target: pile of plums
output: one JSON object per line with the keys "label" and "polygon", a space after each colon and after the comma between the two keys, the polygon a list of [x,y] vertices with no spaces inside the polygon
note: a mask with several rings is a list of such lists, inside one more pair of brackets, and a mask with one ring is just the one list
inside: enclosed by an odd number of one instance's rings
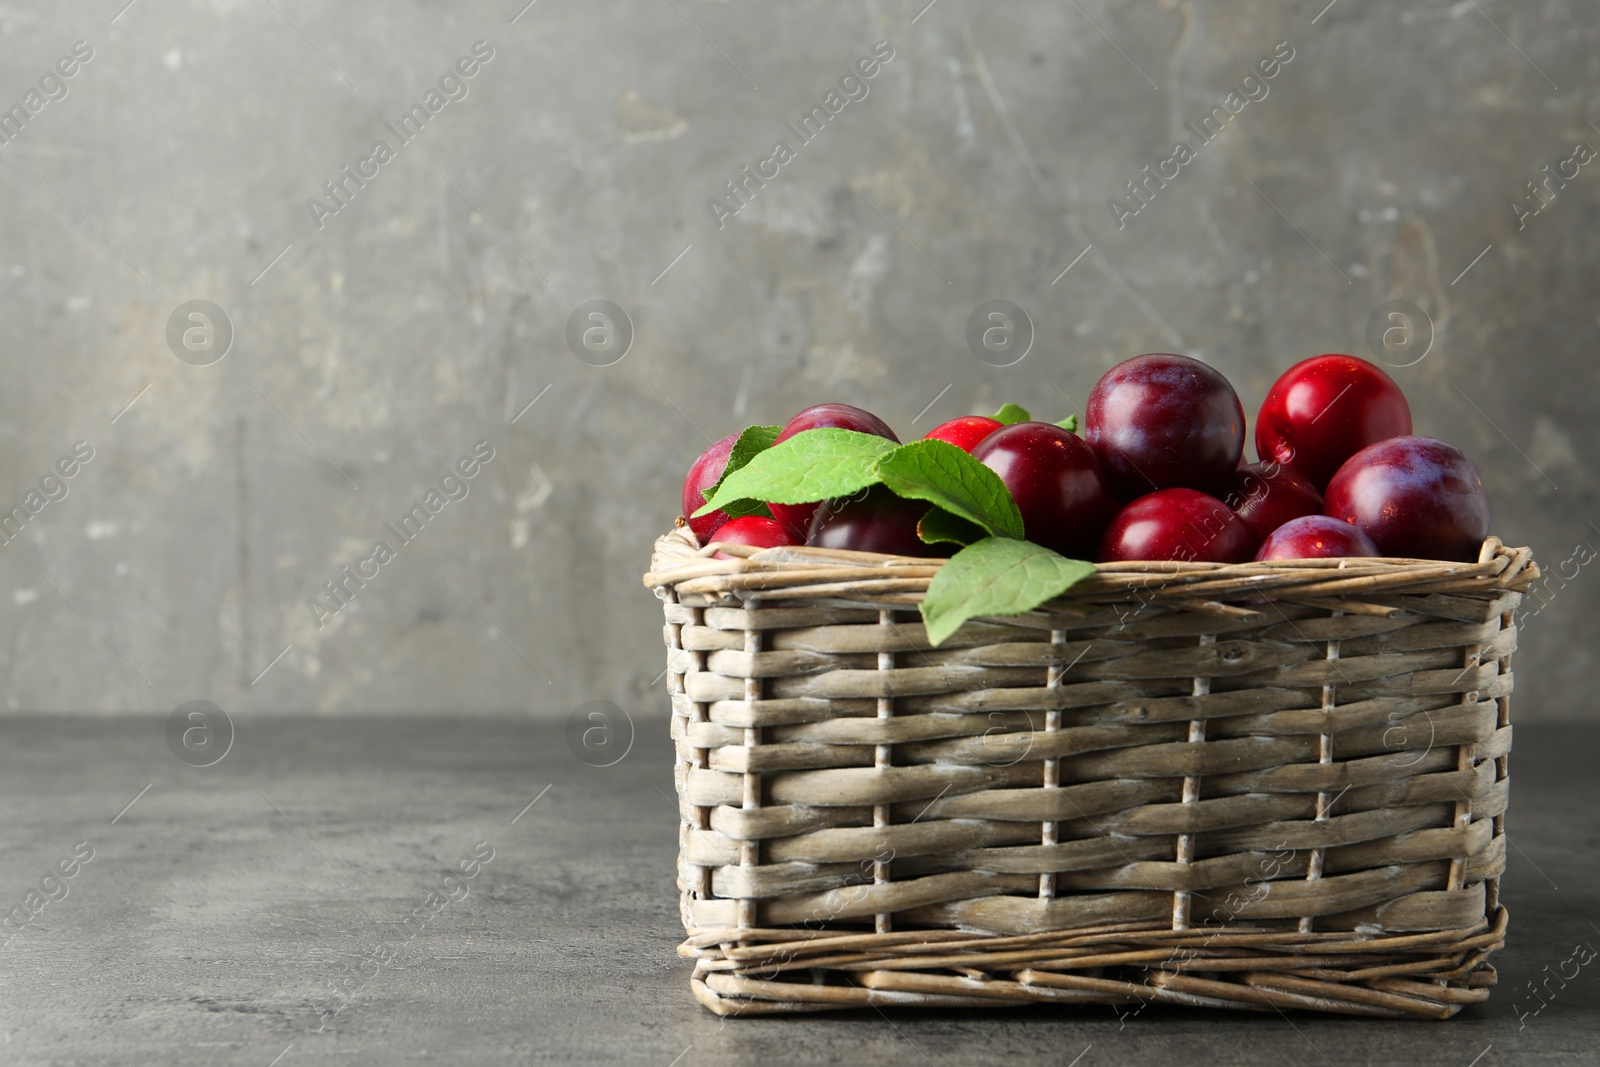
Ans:
{"label": "pile of plums", "polygon": [[[1104,374],[1087,397],[1083,437],[1051,423],[1030,421],[1009,424],[974,414],[948,421],[926,434],[967,451],[997,473],[1019,507],[1026,538],[1074,558],[1110,562],[1148,560],[1231,562],[1376,555],[1459,561],[1476,560],[1490,520],[1479,472],[1461,450],[1441,440],[1413,435],[1410,409],[1398,385],[1379,367],[1350,355],[1330,354],[1306,359],[1287,370],[1268,391],[1255,423],[1257,462],[1244,463],[1245,413],[1228,379],[1206,363],[1178,354],[1148,354],[1125,361]],[[916,529],[929,504],[900,498],[879,486],[847,499],[813,504],[769,504],[771,515],[730,518],[720,510],[687,520],[698,540],[769,547],[794,544],[918,556],[947,555],[951,546],[923,544]],[[837,427],[899,440],[884,421],[852,405],[833,403],[806,408],[784,425],[778,443],[807,429]],[[721,476],[737,434],[713,444],[691,467],[683,487],[683,514],[692,515]]]}

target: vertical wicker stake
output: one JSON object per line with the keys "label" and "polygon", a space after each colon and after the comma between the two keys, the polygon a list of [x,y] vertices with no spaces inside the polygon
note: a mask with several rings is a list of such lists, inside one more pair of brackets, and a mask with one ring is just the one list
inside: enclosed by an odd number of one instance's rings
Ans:
{"label": "vertical wicker stake", "polygon": [[[1321,702],[1325,726],[1330,723],[1337,705],[1335,684],[1326,681],[1322,687]],[[1312,882],[1322,879],[1325,861],[1325,848],[1315,846],[1309,859],[1307,871],[1307,880]],[[1319,824],[1326,823],[1330,817],[1332,803],[1326,790],[1317,792],[1314,821]],[[1333,761],[1334,738],[1332,732],[1323,732],[1319,739],[1319,765],[1330,765]],[[1325,661],[1330,664],[1336,664],[1340,657],[1340,640],[1329,640],[1325,646]],[[1311,933],[1314,927],[1314,916],[1302,916],[1297,927],[1301,933]],[[1330,617],[1337,618],[1343,613],[1333,612]]]}
{"label": "vertical wicker stake", "polygon": [[[1497,730],[1504,730],[1510,725],[1509,712],[1510,693],[1497,697]],[[1498,877],[1486,878],[1486,909],[1492,913],[1498,906]],[[1508,778],[1508,755],[1501,755],[1496,760],[1495,780],[1497,784]],[[1515,623],[1514,610],[1507,610],[1501,614],[1501,632],[1514,629]],[[1504,822],[1504,812],[1493,817],[1492,826],[1494,838],[1499,838],[1503,832]],[[1498,659],[1497,672],[1502,677],[1510,671],[1511,658],[1509,654]]]}
{"label": "vertical wicker stake", "polygon": [[[1465,847],[1451,860],[1447,889],[1452,892],[1463,889],[1466,863]],[[1471,821],[1472,800],[1463,794],[1454,807],[1453,827],[1463,832]],[[1457,745],[1457,759],[1456,768],[1459,772],[1472,770],[1476,764],[1476,744],[1469,743]],[[1481,664],[1482,644],[1472,644],[1465,647],[1463,672],[1479,668]],[[1465,708],[1478,703],[1479,690],[1475,688],[1463,693],[1459,703]]]}
{"label": "vertical wicker stake", "polygon": [[[1190,893],[1186,890],[1179,890],[1174,893],[1172,924],[1174,931],[1190,928]],[[1187,866],[1193,862],[1195,849],[1194,833],[1179,833],[1176,847],[1176,863]],[[1183,782],[1181,801],[1186,805],[1195,803],[1199,799],[1200,775],[1186,775]],[[1189,723],[1188,742],[1193,746],[1205,741],[1206,723],[1204,718],[1195,718]],[[1193,679],[1192,695],[1199,698],[1210,693],[1210,678],[1196,675]],[[1198,643],[1201,648],[1215,644],[1216,634],[1201,634]]]}
{"label": "vertical wicker stake", "polygon": [[[693,833],[708,831],[710,824],[710,808],[697,805],[692,808],[692,815],[686,818],[680,801],[680,854],[688,855],[688,839]],[[711,870],[707,866],[695,865],[695,885],[686,887],[698,901],[711,898]],[[690,702],[690,727],[684,733],[692,738],[694,725],[709,722],[707,705],[701,702]],[[680,656],[683,650],[681,622],[672,622],[667,629],[667,646]],[[676,698],[687,693],[683,673],[668,670],[667,691]],[[692,747],[690,768],[703,769],[710,767],[707,749]],[[701,672],[705,671],[705,651],[689,652],[690,671]],[[692,626],[704,626],[704,608],[689,608]],[[676,587],[667,587],[664,601],[670,605],[679,605]],[[688,775],[686,770],[677,784],[679,798],[686,794],[685,785]],[[667,608],[670,618],[673,609]],[[678,658],[669,654],[672,660]]]}
{"label": "vertical wicker stake", "polygon": [[[877,858],[883,854],[881,846],[875,854],[873,865],[873,879],[875,886],[890,882],[890,866],[892,862],[892,848],[888,859]],[[893,746],[889,743],[878,743],[874,749],[874,767],[881,771],[893,765]],[[891,824],[891,805],[881,803],[873,806],[873,828],[886,830]],[[892,719],[894,712],[894,698],[886,693],[877,698],[877,719],[882,720]],[[878,620],[885,643],[895,633],[893,614],[890,609],[881,609]],[[874,914],[874,928],[877,933],[890,933],[892,928],[892,917],[889,912]],[[880,651],[877,656],[878,671],[892,671],[895,666],[895,654],[891,651]]]}
{"label": "vertical wicker stake", "polygon": [[[762,681],[755,663],[757,655],[762,649],[762,630],[748,627],[744,632],[744,649],[751,659],[750,675],[744,679],[744,696],[748,706],[762,699]],[[742,806],[746,811],[761,808],[761,782],[759,773],[747,769],[743,776]],[[741,929],[749,929],[758,926],[757,901],[752,898],[740,898],[738,905],[738,922]],[[740,844],[740,866],[754,871],[759,865],[760,841],[746,840]],[[744,744],[748,755],[754,755],[762,740],[760,727],[745,727],[744,732]],[[752,613],[758,608],[756,599],[752,598],[744,605],[746,611]],[[750,887],[747,880],[744,890],[749,891]]]}
{"label": "vertical wicker stake", "polygon": [[[1058,691],[1061,686],[1067,668],[1062,664],[1066,634],[1064,630],[1051,630],[1052,662],[1047,675],[1047,688]],[[1043,761],[1043,786],[1045,790],[1054,790],[1060,787],[1060,759],[1053,756]],[[1053,751],[1054,734],[1060,730],[1062,718],[1061,710],[1053,704],[1046,713],[1045,730]],[[1044,872],[1039,875],[1039,897],[1047,902],[1055,897],[1056,879],[1054,872]],[[1041,823],[1041,845],[1048,847],[1058,843],[1058,822],[1051,820]]]}

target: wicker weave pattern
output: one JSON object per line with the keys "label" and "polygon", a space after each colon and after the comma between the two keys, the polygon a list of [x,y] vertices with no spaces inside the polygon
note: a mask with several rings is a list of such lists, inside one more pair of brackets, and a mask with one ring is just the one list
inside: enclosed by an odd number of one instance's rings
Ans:
{"label": "wicker weave pattern", "polygon": [[1488,540],[1476,565],[1379,559],[1231,565],[1142,563],[1103,566],[1064,601],[1026,616],[970,622],[937,650],[929,647],[915,607],[938,562],[814,549],[726,550],[743,558],[715,560],[682,529],[659,540],[646,583],[664,599],[681,824],[678,880],[697,997],[718,1013],[808,1010],[865,1004],[1138,1003],[1151,1000],[1268,1010],[1290,1006],[1360,1014],[1443,1017],[1486,995],[1506,921],[1496,890],[1503,865],[1514,609],[1538,571],[1528,552]]}

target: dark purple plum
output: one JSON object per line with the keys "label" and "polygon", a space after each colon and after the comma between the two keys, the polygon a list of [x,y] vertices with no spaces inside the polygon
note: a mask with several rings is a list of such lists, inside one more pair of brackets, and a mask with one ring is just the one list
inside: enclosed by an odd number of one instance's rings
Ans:
{"label": "dark purple plum", "polygon": [[1342,557],[1368,557],[1381,555],[1369,537],[1359,529],[1343,521],[1324,515],[1306,515],[1291,520],[1275,529],[1260,546],[1255,557],[1257,561]]}
{"label": "dark purple plum", "polygon": [[1098,562],[1116,562],[1146,560],[1229,563],[1250,561],[1259,542],[1250,527],[1222,501],[1190,488],[1169,488],[1145,495],[1126,505],[1113,517],[1101,541]]}
{"label": "dark purple plum", "polygon": [[918,522],[931,506],[927,503],[898,497],[881,484],[849,497],[825,502],[816,511],[806,543],[814,547],[924,557],[944,554],[941,548],[921,541],[917,533]]}
{"label": "dark purple plum", "polygon": [[1345,461],[1329,483],[1325,495],[1325,513],[1360,528],[1385,556],[1470,562],[1477,561],[1482,541],[1488,536],[1490,514],[1486,494],[1477,468],[1459,448],[1441,440],[1419,436],[1397,436],[1366,446]]}
{"label": "dark purple plum", "polygon": [[1323,508],[1323,496],[1308,477],[1291,467],[1270,461],[1242,466],[1234,472],[1224,502],[1234,509],[1259,538],[1265,538],[1286,522],[1303,516],[1319,514]]}
{"label": "dark purple plum", "polygon": [[1176,354],[1146,354],[1113,366],[1095,385],[1086,404],[1086,438],[1103,465],[1112,495],[1124,501],[1164,488],[1192,488],[1219,495],[1226,492],[1229,477],[1239,465],[1245,438],[1245,415],[1234,388],[1220,372],[1200,361]]}
{"label": "dark purple plum", "polygon": [[702,545],[708,543],[712,533],[730,518],[724,511],[716,510],[699,517],[691,517],[706,502],[703,494],[718,482],[724,471],[734,444],[740,435],[735,433],[718,441],[705,450],[688,470],[683,486],[681,499],[682,515],[688,517],[688,526]]}
{"label": "dark purple plum", "polygon": [[1093,450],[1078,436],[1058,426],[1040,422],[1018,422],[994,431],[973,450],[973,456],[995,471],[1011,493],[1023,520],[1025,538],[1073,558],[1084,558],[1094,550],[1112,508],[1102,468]]}

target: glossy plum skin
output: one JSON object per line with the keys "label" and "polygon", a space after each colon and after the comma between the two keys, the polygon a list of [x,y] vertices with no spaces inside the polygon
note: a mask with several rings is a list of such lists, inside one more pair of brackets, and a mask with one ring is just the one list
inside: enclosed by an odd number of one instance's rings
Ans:
{"label": "glossy plum skin", "polygon": [[880,484],[851,497],[825,502],[817,508],[806,543],[818,547],[921,557],[944,554],[940,547],[922,542],[917,534],[917,524],[930,507],[927,503],[900,498]]}
{"label": "glossy plum skin", "polygon": [[1245,415],[1236,392],[1222,374],[1206,364],[1183,355],[1148,354],[1129,359],[1109,370],[1092,389],[1086,405],[1086,438],[1102,462],[1111,491],[1120,500],[1129,500],[1161,488],[1184,487],[1215,493],[1225,492],[1229,476],[1239,465],[1245,438]]}
{"label": "glossy plum skin", "polygon": [[1488,536],[1490,515],[1487,498],[1477,468],[1460,449],[1441,440],[1419,436],[1399,436],[1367,446],[1345,462],[1331,480],[1325,494],[1326,513],[1362,529],[1385,556],[1470,562],[1477,560],[1482,542]]}
{"label": "glossy plum skin", "polygon": [[1223,498],[1251,528],[1259,539],[1264,539],[1285,523],[1303,516],[1320,514],[1323,509],[1323,496],[1309,478],[1292,468],[1273,462],[1249,464],[1238,468],[1231,478],[1228,492]]}
{"label": "glossy plum skin", "polygon": [[1101,541],[1097,561],[1170,560],[1188,562],[1239,563],[1253,558],[1258,541],[1250,527],[1222,501],[1190,488],[1169,488],[1145,495],[1126,505],[1114,516]]}
{"label": "glossy plum skin", "polygon": [[968,415],[948,421],[936,427],[924,436],[924,439],[943,440],[970,453],[988,436],[1005,425],[997,420],[986,416]]}
{"label": "glossy plum skin", "polygon": [[1093,551],[1112,507],[1102,467],[1093,450],[1078,436],[1055,425],[1039,422],[1019,422],[999,428],[974,449],[973,456],[996,472],[1010,491],[1022,516],[1025,537],[1071,558],[1083,558]]}
{"label": "glossy plum skin", "polygon": [[[717,530],[711,540],[720,542],[764,548],[791,545],[796,543],[776,520],[761,516],[744,516],[730,519]],[[719,551],[714,554],[714,558],[726,559],[731,557]]]}
{"label": "glossy plum skin", "polygon": [[1356,527],[1325,515],[1305,515],[1291,520],[1275,529],[1256,552],[1255,560],[1262,561],[1342,557],[1373,557],[1381,554],[1368,536]]}
{"label": "glossy plum skin", "polygon": [[[774,444],[780,443],[805,430],[820,428],[839,428],[877,435],[899,443],[899,438],[883,420],[859,407],[842,403],[825,403],[806,408],[791,418],[781,431]],[[813,516],[819,506],[815,503],[793,504],[768,503],[772,514],[799,543],[806,538]]]}
{"label": "glossy plum skin", "polygon": [[1408,403],[1398,385],[1380,367],[1361,359],[1343,354],[1324,354],[1298,362],[1275,381],[1261,407],[1254,428],[1258,458],[1295,467],[1323,491],[1339,467],[1359,450],[1384,439],[1412,434],[1412,419]]}
{"label": "glossy plum skin", "polygon": [[701,544],[708,543],[710,535],[730,518],[724,511],[717,510],[696,518],[691,516],[705,503],[704,494],[721,478],[732,449],[739,436],[736,432],[718,441],[705,450],[689,468],[683,485],[681,501],[682,515],[688,518],[689,527]]}

